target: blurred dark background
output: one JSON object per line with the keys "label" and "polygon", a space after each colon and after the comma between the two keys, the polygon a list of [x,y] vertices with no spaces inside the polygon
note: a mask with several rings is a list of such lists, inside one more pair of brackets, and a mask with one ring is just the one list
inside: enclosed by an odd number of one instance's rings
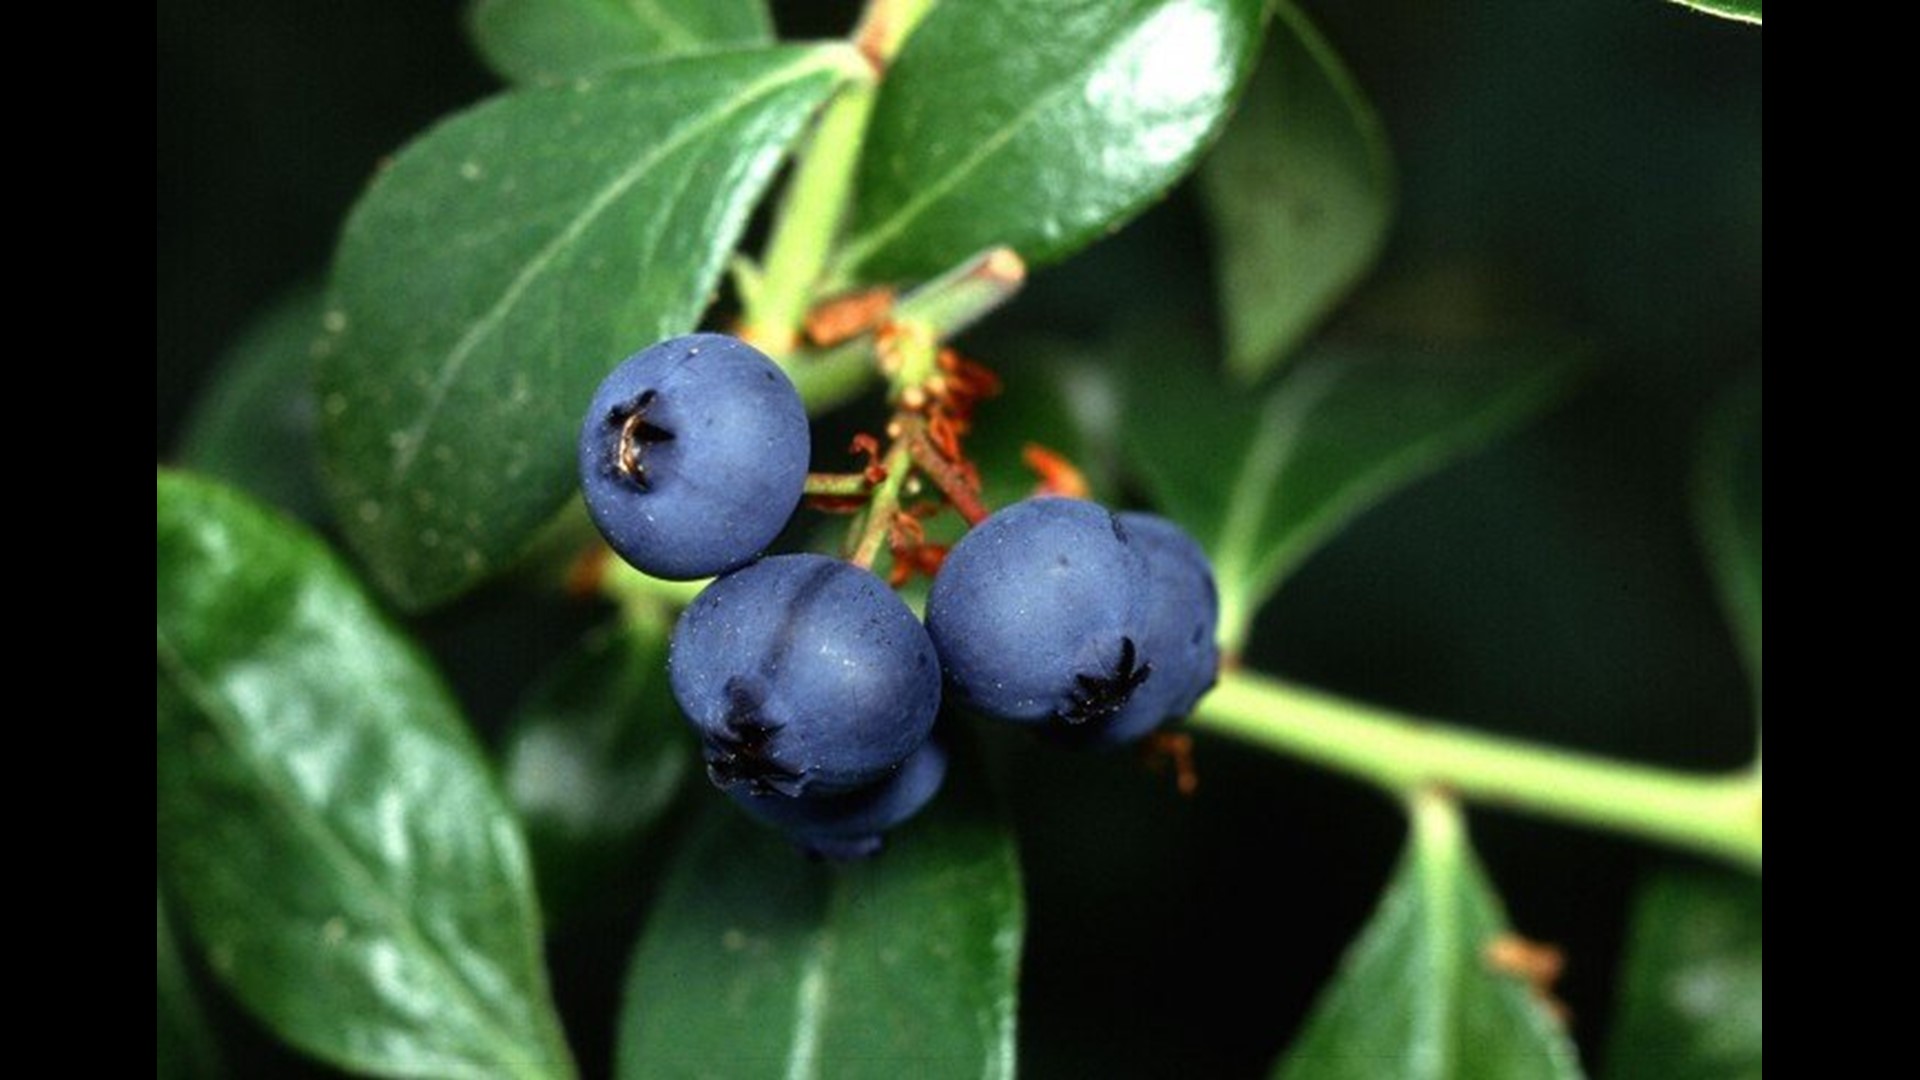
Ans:
{"label": "blurred dark background", "polygon": [[[1542,423],[1386,503],[1311,561],[1264,613],[1249,659],[1254,666],[1434,716],[1679,766],[1732,767],[1751,750],[1747,692],[1692,535],[1687,494],[1692,437],[1703,410],[1733,383],[1758,379],[1761,351],[1761,32],[1653,0],[1489,0],[1472,4],[1324,2],[1307,5],[1381,111],[1398,158],[1402,206],[1383,264],[1327,331],[1449,335],[1522,329],[1572,335],[1590,344],[1600,364],[1580,394]],[[1011,741],[1003,746],[1029,883],[1031,922],[1021,1019],[1023,1063],[1037,1076],[1253,1075],[1266,1069],[1369,911],[1401,841],[1399,812],[1369,790],[1288,761],[1210,741],[1200,745],[1201,793],[1186,801],[1127,757],[1081,759]],[[459,3],[421,0],[179,0],[158,6],[156,457],[167,461],[195,392],[250,318],[293,286],[323,278],[336,227],[376,162],[435,119],[496,87],[463,42]],[[1042,338],[1093,351],[1123,347],[1139,309],[1189,334],[1195,364],[1217,355],[1207,231],[1195,198],[1184,188],[1114,238],[1051,271],[967,345],[994,366],[1017,372],[1023,348]],[[1472,815],[1473,833],[1522,933],[1563,945],[1571,961],[1562,989],[1590,1064],[1603,1047],[1627,901],[1641,873],[1666,857],[1641,846],[1488,811]],[[481,727],[494,727],[526,682],[592,616],[491,592],[421,624]],[[638,905],[555,941],[558,986],[584,1064],[606,1063],[611,1003]],[[305,1071],[226,1007],[243,1075]],[[853,21],[853,3],[776,5],[783,32],[837,34]]]}

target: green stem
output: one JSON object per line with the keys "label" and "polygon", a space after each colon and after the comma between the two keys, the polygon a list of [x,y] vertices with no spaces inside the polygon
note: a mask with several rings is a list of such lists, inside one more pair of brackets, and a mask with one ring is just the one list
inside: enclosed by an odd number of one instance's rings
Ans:
{"label": "green stem", "polygon": [[890,63],[919,22],[932,10],[936,0],[871,0],[853,37],[858,48],[878,66],[883,67]]}
{"label": "green stem", "polygon": [[1437,787],[1468,799],[1649,839],[1717,856],[1757,870],[1762,866],[1761,782],[1757,772],[1702,775],[1644,766],[1520,741],[1425,721],[1244,671],[1224,673],[1218,686],[1205,698],[1191,724],[1197,729],[1225,735],[1360,777],[1398,794],[1410,795],[1424,787]]}
{"label": "green stem", "polygon": [[883,463],[887,471],[886,477],[874,488],[849,562],[870,570],[889,534],[905,482],[913,467],[907,449],[916,432],[903,429],[895,438]]}
{"label": "green stem", "polygon": [[869,337],[863,337],[819,353],[801,353],[784,365],[810,414],[818,415],[859,395],[872,383],[875,373],[873,359],[873,340]]}
{"label": "green stem", "polygon": [[937,371],[940,335],[938,328],[917,320],[895,319],[889,325],[886,339],[879,343],[881,370],[888,376],[891,399],[898,401],[910,390],[921,390]]}
{"label": "green stem", "polygon": [[931,328],[937,340],[947,340],[1005,303],[1019,291],[1026,278],[1026,265],[1013,249],[1002,246],[981,252],[900,299],[891,316],[895,322],[916,322]]}
{"label": "green stem", "polygon": [[[898,330],[928,338],[935,346],[925,354],[925,369],[902,370],[893,377],[895,392],[932,374],[932,365],[938,354],[937,345],[1002,305],[1018,292],[1025,280],[1025,265],[1011,249],[1002,247],[982,252],[902,298],[888,319]],[[859,394],[873,381],[875,340],[873,334],[868,334],[821,352],[800,352],[784,365],[810,412],[816,415]]]}
{"label": "green stem", "polygon": [[1457,802],[1451,797],[1431,787],[1422,787],[1410,793],[1407,800],[1414,841],[1423,854],[1430,859],[1457,852],[1461,845],[1464,828]]}
{"label": "green stem", "polygon": [[869,0],[851,43],[866,63],[865,78],[844,87],[824,111],[802,153],[782,202],[761,269],[738,275],[752,287],[743,289],[745,305],[742,334],[779,359],[795,352],[806,315],[821,294],[833,249],[851,202],[854,177],[877,97],[878,81],[919,22],[932,10],[934,0]]}
{"label": "green stem", "polygon": [[791,184],[784,196],[757,285],[745,312],[744,335],[778,358],[792,353],[849,204],[855,169],[876,97],[876,83],[870,79],[846,86],[826,108],[799,161]]}

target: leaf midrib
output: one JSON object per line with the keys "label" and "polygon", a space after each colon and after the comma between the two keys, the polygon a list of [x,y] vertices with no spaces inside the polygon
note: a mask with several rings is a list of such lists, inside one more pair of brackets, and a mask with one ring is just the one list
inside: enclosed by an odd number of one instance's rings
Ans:
{"label": "leaf midrib", "polygon": [[475,1026],[499,1057],[517,1075],[536,1080],[552,1077],[538,1059],[529,1059],[518,1044],[498,1038],[499,1029],[511,1027],[516,1017],[496,1014],[481,1001],[440,946],[414,925],[403,903],[382,885],[358,854],[288,788],[283,774],[260,767],[254,756],[243,749],[245,741],[238,729],[244,725],[223,698],[192,668],[162,625],[156,624],[157,655],[162,667],[205,718],[229,751],[254,775],[261,789],[296,828],[313,840],[322,857],[360,892],[373,899],[384,920],[426,963],[427,969],[478,1022]]}
{"label": "leaf midrib", "polygon": [[1049,86],[1006,124],[985,139],[943,176],[924,186],[884,222],[849,244],[841,260],[843,267],[856,267],[926,211],[1018,134],[1044,109],[1051,106],[1056,99],[1077,85],[1086,72],[1097,69],[1107,59],[1117,41],[1124,40],[1151,14],[1143,8],[1135,11],[1132,18],[1118,20],[1105,35],[1106,45],[1091,56],[1087,64],[1069,70],[1067,74]]}
{"label": "leaf midrib", "polygon": [[562,230],[527,261],[494,302],[471,325],[440,364],[418,419],[401,433],[389,472],[389,483],[396,489],[405,479],[425,445],[425,435],[434,424],[456,379],[480,344],[490,337],[535,281],[615,203],[660,164],[696,138],[785,85],[815,73],[832,70],[830,57],[819,51],[811,51],[749,84],[725,105],[688,122],[652,148],[612,182],[604,186]]}
{"label": "leaf midrib", "polygon": [[[803,959],[795,996],[794,1032],[789,1048],[786,1075],[787,1080],[816,1080],[820,1073],[820,1039],[831,1003],[831,995],[827,987],[836,950],[832,926],[841,905],[830,901],[828,912]],[[836,902],[842,889],[837,886],[834,891]]]}
{"label": "leaf midrib", "polygon": [[1431,1008],[1422,1012],[1433,1027],[1425,1037],[1436,1050],[1432,1077],[1454,1077],[1454,1036],[1463,988],[1460,984],[1460,949],[1455,876],[1459,870],[1457,849],[1434,850],[1431,842],[1425,837],[1416,840],[1418,884],[1422,897],[1422,909],[1428,963],[1434,977],[1429,981]]}
{"label": "leaf midrib", "polygon": [[1243,592],[1251,596],[1257,586],[1254,551],[1260,526],[1264,522],[1305,420],[1338,380],[1336,368],[1323,370],[1300,369],[1270,397],[1261,410],[1253,436],[1235,474],[1215,543],[1214,560],[1220,578],[1240,583]]}

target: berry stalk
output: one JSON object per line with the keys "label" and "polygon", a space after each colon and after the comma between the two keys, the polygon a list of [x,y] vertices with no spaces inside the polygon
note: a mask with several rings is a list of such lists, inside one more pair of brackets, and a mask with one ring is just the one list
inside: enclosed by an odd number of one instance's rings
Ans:
{"label": "berry stalk", "polygon": [[889,538],[895,518],[899,511],[902,492],[912,467],[908,451],[919,418],[902,413],[889,428],[891,443],[882,464],[887,474],[874,489],[848,560],[858,566],[871,569],[881,547]]}
{"label": "berry stalk", "polygon": [[929,443],[927,432],[929,416],[937,418],[943,378],[938,328],[913,319],[888,320],[876,333],[874,346],[880,369],[890,381],[890,399],[896,406],[887,428],[888,448],[881,465],[885,476],[874,486],[865,515],[851,544],[850,562],[870,569],[883,544],[892,538],[909,476],[917,467],[937,484],[970,524],[985,516],[974,485],[965,482],[957,467],[945,460]]}

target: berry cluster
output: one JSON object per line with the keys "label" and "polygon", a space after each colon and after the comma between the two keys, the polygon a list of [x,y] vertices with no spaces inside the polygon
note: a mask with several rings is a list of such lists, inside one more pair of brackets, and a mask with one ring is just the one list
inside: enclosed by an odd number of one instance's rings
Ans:
{"label": "berry cluster", "polygon": [[[710,779],[757,819],[782,830],[809,854],[840,861],[879,851],[885,832],[912,816],[938,792],[947,767],[946,752],[931,737],[945,684],[955,702],[979,714],[1039,727],[1059,740],[1086,745],[1126,744],[1189,712],[1215,677],[1217,605],[1211,570],[1195,541],[1163,517],[1110,511],[1080,499],[1037,496],[991,514],[969,504],[981,521],[943,556],[931,547],[912,565],[935,572],[924,626],[895,592],[863,565],[817,554],[761,555],[786,525],[808,488],[808,425],[799,395],[781,370],[756,349],[731,337],[699,333],[659,343],[623,362],[602,384],[583,423],[579,446],[582,485],[591,516],[615,552],[644,573],[681,580],[718,575],[683,612],[673,633],[668,664],[673,695],[701,740]],[[966,417],[949,403],[922,413],[947,427],[914,462],[925,471],[972,473],[958,446]],[[878,486],[886,470],[868,469],[865,483]]]}

